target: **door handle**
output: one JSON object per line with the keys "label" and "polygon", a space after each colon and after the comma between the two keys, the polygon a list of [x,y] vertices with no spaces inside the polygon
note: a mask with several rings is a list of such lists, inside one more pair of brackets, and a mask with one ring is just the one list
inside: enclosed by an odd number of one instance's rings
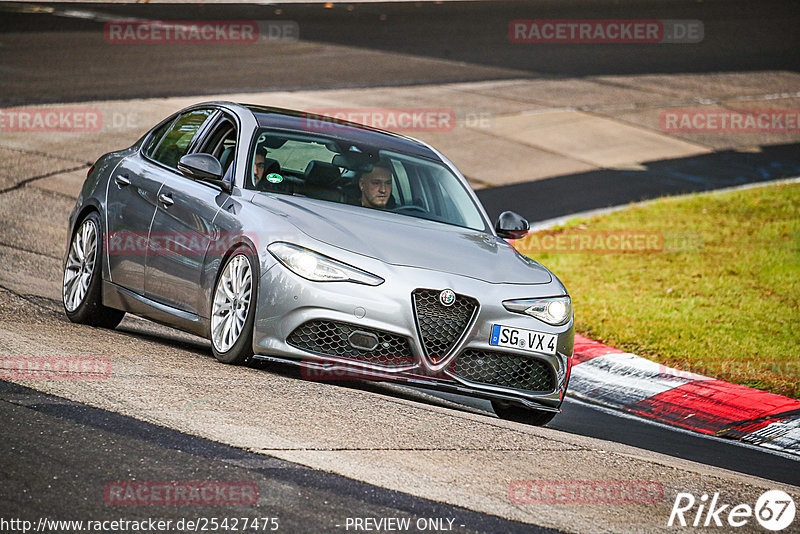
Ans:
{"label": "door handle", "polygon": [[128,176],[126,175],[119,175],[114,178],[116,184],[121,187],[125,187],[131,184],[131,182]]}
{"label": "door handle", "polygon": [[170,206],[174,204],[174,200],[172,199],[171,194],[166,193],[162,193],[158,195],[158,200],[163,204],[166,206]]}

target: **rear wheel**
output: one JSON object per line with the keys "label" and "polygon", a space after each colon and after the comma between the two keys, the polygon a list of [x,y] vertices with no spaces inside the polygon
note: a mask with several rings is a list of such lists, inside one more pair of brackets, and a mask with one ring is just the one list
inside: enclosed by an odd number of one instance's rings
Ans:
{"label": "rear wheel", "polygon": [[239,249],[227,259],[218,278],[213,295],[211,314],[211,334],[212,348],[214,355],[220,362],[232,364],[242,364],[248,362],[253,356],[252,346],[256,288],[254,277],[253,261],[247,249]]}
{"label": "rear wheel", "polygon": [[104,306],[102,302],[102,262],[103,242],[100,217],[97,212],[91,212],[77,227],[72,238],[65,263],[62,290],[62,300],[66,314],[72,322],[107,328],[115,328],[124,317],[125,312]]}
{"label": "rear wheel", "polygon": [[557,414],[557,412],[550,412],[526,408],[521,406],[500,401],[492,401],[492,405],[495,412],[500,418],[528,424],[536,426],[543,426],[550,422]]}

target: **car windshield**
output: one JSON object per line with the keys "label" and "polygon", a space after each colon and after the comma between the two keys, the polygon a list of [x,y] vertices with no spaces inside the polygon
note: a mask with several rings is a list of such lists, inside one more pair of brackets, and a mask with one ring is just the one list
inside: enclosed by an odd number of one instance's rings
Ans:
{"label": "car windshield", "polygon": [[250,170],[245,188],[268,192],[300,195],[321,200],[386,211],[482,231],[486,231],[486,225],[479,209],[466,188],[451,170],[443,164],[415,156],[364,146],[358,146],[342,139],[261,129],[256,134],[248,165]]}

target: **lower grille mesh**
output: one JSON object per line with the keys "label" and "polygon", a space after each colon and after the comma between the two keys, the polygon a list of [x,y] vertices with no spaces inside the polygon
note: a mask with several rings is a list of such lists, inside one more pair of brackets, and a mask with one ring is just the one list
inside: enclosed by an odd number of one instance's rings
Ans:
{"label": "lower grille mesh", "polygon": [[534,392],[550,392],[555,390],[556,384],[555,372],[549,364],[539,359],[494,351],[469,349],[462,352],[447,369],[455,375],[469,381],[491,385],[509,387]]}
{"label": "lower grille mesh", "polygon": [[[315,320],[304,323],[293,331],[287,339],[289,344],[298,348],[323,355],[352,359],[368,363],[390,367],[398,367],[413,363],[413,358],[408,340],[401,336],[378,330],[367,329],[357,325],[333,321]],[[378,344],[373,350],[357,349],[350,344],[349,337],[353,332],[364,332],[377,336]]]}

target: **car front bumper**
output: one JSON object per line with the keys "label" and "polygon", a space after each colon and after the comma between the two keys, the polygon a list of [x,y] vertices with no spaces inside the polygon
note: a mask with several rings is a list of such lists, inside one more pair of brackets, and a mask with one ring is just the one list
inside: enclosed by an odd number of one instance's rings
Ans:
{"label": "car front bumper", "polygon": [[[558,411],[566,391],[573,352],[574,330],[573,319],[561,326],[553,326],[526,315],[510,312],[502,306],[503,300],[560,296],[564,293],[559,283],[528,285],[490,283],[453,274],[410,267],[383,265],[385,282],[377,287],[343,282],[312,282],[296,275],[278,263],[263,271],[260,279],[254,333],[254,358],[285,362],[301,366],[304,376],[311,379],[338,381],[347,379],[388,381],[482,398],[507,401],[546,411]],[[436,290],[451,289],[461,298],[470,297],[477,301],[477,306],[455,344],[447,354],[429,354],[422,338],[412,293],[421,288]],[[489,342],[493,324],[557,335],[557,349],[555,355],[491,346]],[[378,342],[374,348],[356,348],[351,343],[364,347],[365,334],[374,335]]]}

